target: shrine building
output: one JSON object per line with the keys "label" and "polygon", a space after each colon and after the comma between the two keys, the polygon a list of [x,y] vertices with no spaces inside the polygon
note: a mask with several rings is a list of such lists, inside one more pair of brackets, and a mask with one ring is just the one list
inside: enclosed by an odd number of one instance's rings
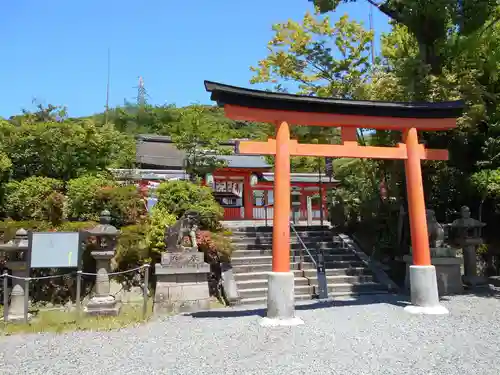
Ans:
{"label": "shrine building", "polygon": [[[216,156],[224,162],[224,166],[218,169],[204,178],[203,183],[212,186],[215,198],[224,209],[224,220],[264,220],[273,218],[274,190],[274,174],[271,166],[264,156],[254,155],[241,155],[236,154]],[[138,135],[136,146],[136,161],[137,169],[131,170],[117,169],[113,171],[118,178],[134,179],[147,192],[150,202],[154,200],[154,190],[160,182],[172,180],[185,180],[190,179],[185,169],[186,163],[186,154],[181,150],[177,149],[170,137],[154,135]],[[291,196],[292,214],[299,220],[307,220],[308,202],[314,220],[320,220],[323,209],[323,218],[327,218],[327,208],[326,199],[328,191],[338,185],[338,181],[326,175],[324,170],[319,173],[291,173]],[[239,140],[224,142],[221,147],[237,151]]]}

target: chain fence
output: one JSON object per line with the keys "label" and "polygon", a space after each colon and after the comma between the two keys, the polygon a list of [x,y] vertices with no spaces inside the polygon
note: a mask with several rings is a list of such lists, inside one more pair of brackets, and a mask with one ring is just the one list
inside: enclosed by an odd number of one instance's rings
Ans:
{"label": "chain fence", "polygon": [[[21,277],[8,274],[6,269],[0,276],[3,280],[3,322],[9,322],[9,310],[12,303],[9,305],[9,279],[14,280],[24,281],[24,309],[23,307],[24,320],[27,324],[29,320],[29,302],[30,296],[29,292],[30,282],[34,281],[61,278],[62,277],[76,277],[76,305],[77,317],[81,318],[82,305],[81,296],[82,276],[101,276],[97,273],[84,272],[80,270],[69,273],[36,277]],[[142,291],[143,301],[142,312],[144,321],[147,317],[147,308],[149,295],[148,291],[149,279],[149,273],[150,265],[146,264],[128,270],[106,273],[107,277],[138,272],[142,275],[141,280],[142,282],[140,286]],[[15,285],[12,282],[11,293],[11,297],[17,297],[14,289]]]}

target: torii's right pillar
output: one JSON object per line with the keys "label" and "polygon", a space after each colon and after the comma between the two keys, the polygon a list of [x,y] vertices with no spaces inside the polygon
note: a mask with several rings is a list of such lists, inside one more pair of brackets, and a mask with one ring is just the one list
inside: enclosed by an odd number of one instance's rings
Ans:
{"label": "torii's right pillar", "polygon": [[407,312],[418,314],[447,314],[448,310],[440,304],[439,299],[436,272],[435,267],[431,264],[431,260],[426,215],[426,211],[423,187],[421,164],[420,149],[418,138],[418,133],[416,128],[410,128],[404,132],[403,136],[407,151],[407,158],[405,161],[405,169],[407,188],[410,230],[412,243],[413,263],[409,268],[411,289],[411,305],[404,308]]}

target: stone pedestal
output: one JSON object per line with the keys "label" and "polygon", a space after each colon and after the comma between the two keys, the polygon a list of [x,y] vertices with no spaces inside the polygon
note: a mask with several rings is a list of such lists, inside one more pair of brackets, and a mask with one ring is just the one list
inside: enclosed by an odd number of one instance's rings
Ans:
{"label": "stone pedestal", "polygon": [[[461,273],[461,266],[462,260],[456,256],[456,250],[449,248],[431,248],[431,263],[435,268],[439,295],[443,296],[463,293],[463,287]],[[411,288],[410,277],[410,267],[412,264],[412,255],[406,255],[403,258],[406,263],[406,270],[405,287],[409,289]]]}
{"label": "stone pedestal", "polygon": [[304,324],[303,320],[295,316],[294,279],[294,272],[270,272],[268,275],[267,311],[267,316],[263,318],[260,323],[263,326],[294,326]]}
{"label": "stone pedestal", "polygon": [[110,283],[108,274],[110,265],[110,260],[113,256],[115,252],[107,252],[92,252],[93,257],[96,259],[97,267],[97,271],[95,289],[95,293],[88,303],[84,310],[89,315],[96,315],[115,316],[119,314],[121,307],[121,303],[117,302],[114,296],[110,295]]}
{"label": "stone pedestal", "polygon": [[195,250],[190,250],[183,252],[162,253],[161,263],[155,265],[156,287],[154,303],[154,310],[155,314],[168,313],[191,312],[210,309],[210,299],[208,281],[208,275],[210,272],[210,265],[204,262],[204,254]]}
{"label": "stone pedestal", "polygon": [[476,244],[469,244],[465,243],[463,247],[464,269],[464,275],[462,280],[465,285],[473,287],[478,286],[487,285],[489,280],[485,277],[479,276],[477,274],[477,263]]}

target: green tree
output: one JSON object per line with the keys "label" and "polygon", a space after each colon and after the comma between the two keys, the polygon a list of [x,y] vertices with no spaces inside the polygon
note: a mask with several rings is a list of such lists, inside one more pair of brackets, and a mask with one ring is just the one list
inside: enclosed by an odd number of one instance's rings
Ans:
{"label": "green tree", "polygon": [[497,200],[500,196],[500,170],[494,170],[484,169],[474,173],[471,177],[471,182],[474,187],[477,191],[481,197],[479,204],[478,215],[480,222],[482,219],[482,208],[487,198],[493,198]]}
{"label": "green tree", "polygon": [[230,149],[222,147],[221,143],[230,139],[233,133],[227,124],[215,121],[208,116],[204,116],[207,110],[205,106],[199,106],[191,106],[182,110],[179,122],[174,125],[171,133],[172,139],[178,149],[185,151],[186,155],[186,171],[194,178],[202,177],[207,173],[212,171],[224,165],[224,161],[216,156],[230,153]]}
{"label": "green tree", "polygon": [[126,167],[131,166],[135,158],[135,143],[133,138],[117,131],[111,126],[98,126],[91,120],[83,120],[39,121],[28,115],[22,119],[17,118],[18,123],[5,123],[0,126],[0,143],[3,147],[3,151],[12,163],[12,178],[21,179],[31,176],[46,176],[66,181],[85,173],[104,170],[108,167]]}
{"label": "green tree", "polygon": [[[404,26],[415,39],[417,43],[419,58],[422,66],[430,68],[430,72],[435,75],[440,75],[457,44],[461,39],[481,33],[491,27],[499,20],[498,5],[497,0],[460,1],[456,0],[388,0],[382,1],[368,0],[368,2],[387,16],[396,24]],[[339,4],[353,2],[357,0],[312,0],[322,13],[335,10]]]}

